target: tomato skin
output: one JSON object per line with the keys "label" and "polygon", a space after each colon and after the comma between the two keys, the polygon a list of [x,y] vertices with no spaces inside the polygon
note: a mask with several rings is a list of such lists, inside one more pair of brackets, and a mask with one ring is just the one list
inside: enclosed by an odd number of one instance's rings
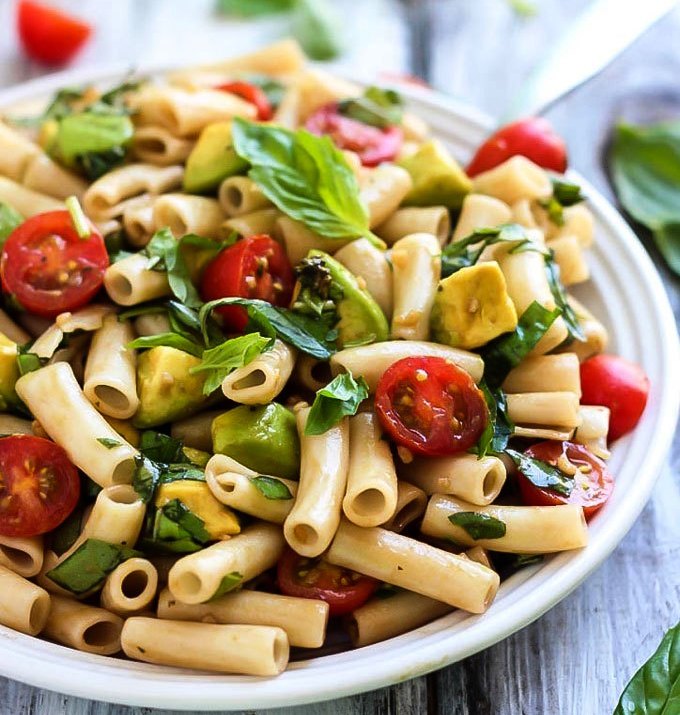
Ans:
{"label": "tomato skin", "polygon": [[340,114],[337,103],[331,103],[320,108],[308,118],[305,125],[308,131],[319,136],[328,135],[338,148],[353,151],[357,154],[364,166],[373,167],[395,158],[401,148],[403,141],[403,133],[400,127],[394,126],[383,129],[372,126]]}
{"label": "tomato skin", "polygon": [[396,362],[387,369],[379,381],[375,395],[375,406],[376,412],[385,430],[394,441],[415,453],[427,456],[446,456],[467,450],[479,440],[488,420],[488,409],[483,395],[469,375],[462,369],[440,357],[408,357]]}
{"label": "tomato skin", "polygon": [[565,142],[557,135],[548,121],[540,117],[530,117],[509,124],[501,128],[485,141],[477,150],[466,171],[469,176],[473,177],[483,172],[494,168],[513,156],[522,155],[544,168],[563,174],[567,167],[567,154]]}
{"label": "tomato skin", "polygon": [[532,445],[524,452],[528,456],[556,466],[561,456],[566,455],[567,459],[577,466],[582,465],[590,467],[590,471],[575,477],[575,485],[569,496],[562,495],[550,489],[537,487],[519,472],[518,481],[522,498],[527,505],[548,506],[567,504],[576,504],[582,506],[585,518],[590,519],[608,500],[614,488],[614,479],[606,464],[592,453],[584,446],[576,443],[549,440]]}
{"label": "tomato skin", "polygon": [[15,537],[29,537],[45,533],[54,529],[66,519],[76,506],[80,495],[80,481],[76,467],[69,461],[65,452],[60,446],[49,440],[27,435],[14,435],[0,438],[0,535]]}
{"label": "tomato skin", "polygon": [[[341,567],[330,564],[322,559],[310,559],[300,555],[288,547],[279,561],[277,569],[277,578],[280,590],[286,595],[298,597],[323,600],[329,604],[329,615],[334,616],[344,615],[363,605],[378,588],[379,582],[371,577],[365,576]],[[348,580],[348,584],[339,583],[341,579]]]}
{"label": "tomato skin", "polygon": [[263,121],[270,120],[273,116],[273,109],[264,91],[259,87],[251,83],[240,81],[236,81],[218,85],[216,88],[239,96],[256,107],[257,111],[257,119]]}
{"label": "tomato skin", "polygon": [[92,27],[84,21],[46,5],[30,0],[20,0],[18,8],[17,21],[18,31],[22,46],[30,58],[46,64],[58,65],[67,64],[92,35]]}
{"label": "tomato skin", "polygon": [[608,437],[609,441],[613,441],[633,430],[639,421],[647,403],[650,386],[650,381],[641,367],[619,356],[602,354],[588,359],[581,364],[580,371],[582,394],[581,403],[588,405],[601,405],[610,408],[610,420]]}
{"label": "tomato skin", "polygon": [[0,275],[3,289],[6,293],[14,295],[23,308],[35,314],[46,317],[54,317],[62,312],[76,309],[86,304],[101,289],[105,270],[110,263],[102,235],[91,225],[92,234],[86,239],[81,239],[77,234],[68,211],[53,211],[36,215],[25,221],[11,233],[4,245],[0,259]]}
{"label": "tomato skin", "polygon": [[[237,297],[262,299],[281,307],[288,306],[291,300],[295,279],[291,264],[282,246],[266,234],[245,238],[222,251],[205,269],[201,282],[201,295],[206,302],[224,297]],[[246,327],[248,320],[246,309],[239,306],[226,306],[216,310],[221,314],[225,327],[236,332],[242,332]]]}

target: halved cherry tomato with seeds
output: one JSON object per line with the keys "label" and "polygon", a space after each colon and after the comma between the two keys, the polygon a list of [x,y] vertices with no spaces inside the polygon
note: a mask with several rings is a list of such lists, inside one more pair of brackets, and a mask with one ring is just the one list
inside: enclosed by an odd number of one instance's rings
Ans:
{"label": "halved cherry tomato with seeds", "polygon": [[64,450],[58,445],[47,439],[26,435],[14,435],[0,438],[0,535],[14,537],[31,537],[51,531],[64,521],[76,506],[80,493],[80,481],[76,467],[69,460]]}
{"label": "halved cherry tomato with seeds", "polygon": [[467,450],[478,441],[487,423],[488,409],[483,395],[468,373],[445,359],[438,357],[408,357],[396,362],[385,371],[378,384],[375,397],[375,408],[385,430],[397,443],[416,453],[429,456],[444,456]]}
{"label": "halved cherry tomato with seeds", "polygon": [[338,148],[355,152],[359,157],[363,165],[372,167],[384,162],[393,160],[401,148],[403,141],[403,133],[400,127],[392,126],[383,129],[369,125],[341,114],[335,102],[320,108],[307,119],[305,127],[312,133],[321,136],[325,135],[329,136]]}
{"label": "halved cherry tomato with seeds", "polygon": [[329,604],[329,612],[332,617],[348,613],[363,605],[379,586],[379,581],[342,567],[331,564],[321,558],[308,558],[298,554],[288,547],[278,563],[277,575],[279,587],[284,594],[298,597],[323,600]]}
{"label": "halved cherry tomato with seeds", "polygon": [[91,235],[84,239],[78,236],[68,211],[53,211],[36,215],[28,219],[12,232],[5,243],[0,260],[0,274],[4,291],[14,296],[21,306],[32,313],[46,317],[53,317],[62,312],[76,309],[86,304],[101,289],[105,270],[110,263],[102,235],[91,225]]}
{"label": "halved cherry tomato with seeds", "polygon": [[[291,264],[283,248],[277,242],[267,235],[259,235],[242,239],[219,254],[205,269],[201,282],[201,293],[205,302],[225,297],[239,297],[266,300],[275,306],[287,307],[291,300],[295,279]],[[216,310],[222,317],[226,328],[239,332],[244,330],[248,321],[246,309],[238,306],[226,306]]]}
{"label": "halved cherry tomato with seeds", "polygon": [[536,486],[520,472],[518,481],[523,501],[528,505],[543,506],[566,504],[576,504],[583,507],[585,517],[588,519],[600,509],[610,497],[614,487],[613,476],[603,461],[594,455],[584,446],[576,443],[548,440],[533,445],[524,452],[528,456],[555,466],[568,476],[573,476],[574,484],[571,493],[567,496],[548,488]]}
{"label": "halved cherry tomato with seeds", "polygon": [[239,96],[256,107],[257,111],[257,120],[266,121],[271,119],[273,115],[273,110],[265,92],[259,87],[251,83],[240,81],[234,81],[217,86],[217,89],[231,93]]}

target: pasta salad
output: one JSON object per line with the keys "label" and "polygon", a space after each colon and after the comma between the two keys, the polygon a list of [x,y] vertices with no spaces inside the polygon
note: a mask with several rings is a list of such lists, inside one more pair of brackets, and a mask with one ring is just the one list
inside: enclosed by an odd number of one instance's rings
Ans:
{"label": "pasta salad", "polygon": [[465,170],[392,89],[360,87],[306,66],[299,48],[288,40],[242,57],[149,79],[128,78],[114,88],[64,88],[36,118],[5,116],[0,125],[0,272],[3,297],[0,324],[0,624],[87,652],[210,671],[270,676],[283,672],[291,658],[327,653],[331,642],[359,648],[398,635],[459,609],[480,615],[491,605],[502,578],[551,554],[586,546],[589,520],[605,504],[614,487],[607,444],[634,429],[645,407],[649,384],[641,368],[606,352],[608,331],[568,290],[590,278],[585,252],[593,240],[593,220],[579,186],[566,178],[565,144],[542,119],[528,119],[503,128],[483,144]]}

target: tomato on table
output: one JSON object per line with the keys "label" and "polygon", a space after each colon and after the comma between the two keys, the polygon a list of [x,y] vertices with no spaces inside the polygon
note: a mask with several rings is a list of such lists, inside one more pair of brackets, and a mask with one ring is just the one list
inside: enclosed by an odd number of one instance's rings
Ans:
{"label": "tomato on table", "polygon": [[102,286],[104,273],[110,263],[102,235],[92,225],[90,237],[79,238],[68,211],[53,211],[34,216],[23,223],[12,232],[5,243],[0,260],[0,273],[3,290],[15,297],[23,308],[33,313],[46,317],[53,317],[62,312],[77,309],[90,301]]}
{"label": "tomato on table", "polygon": [[247,82],[239,81],[235,81],[219,85],[215,88],[237,95],[255,106],[257,110],[257,120],[266,121],[271,119],[273,115],[273,109],[269,101],[265,92],[258,86]]}
{"label": "tomato on table", "polygon": [[277,575],[280,590],[286,595],[298,597],[323,600],[329,604],[329,612],[331,616],[343,615],[352,611],[364,604],[376,590],[380,584],[377,580],[342,567],[331,564],[321,558],[310,558],[299,555],[292,548],[287,548],[278,564]]}
{"label": "tomato on table", "polygon": [[359,157],[364,166],[372,167],[384,162],[393,160],[401,148],[403,141],[403,133],[400,127],[394,126],[383,128],[375,127],[342,115],[339,111],[337,103],[333,103],[320,108],[307,119],[305,127],[312,133],[321,136],[325,135],[329,136],[338,148],[355,152]]}
{"label": "tomato on table", "polygon": [[[242,239],[224,250],[207,265],[201,281],[201,293],[205,302],[225,297],[238,297],[264,300],[281,307],[288,306],[291,300],[295,279],[291,264],[282,246],[267,235],[258,235]],[[216,310],[222,317],[226,328],[239,332],[244,330],[248,321],[246,309],[239,306],[225,306]]]}
{"label": "tomato on table", "polygon": [[582,394],[581,403],[588,405],[600,405],[610,408],[609,440],[613,441],[633,430],[639,421],[647,402],[650,386],[649,380],[640,366],[618,356],[602,354],[588,359],[581,364],[580,371]]}
{"label": "tomato on table", "polygon": [[60,11],[50,6],[30,0],[20,0],[18,8],[17,23],[21,43],[27,54],[33,59],[48,64],[60,65],[69,61],[87,41],[92,33],[92,27],[87,23],[75,17]]}
{"label": "tomato on table", "polygon": [[567,167],[567,155],[565,142],[557,135],[548,121],[540,117],[530,117],[507,125],[498,130],[479,147],[465,172],[471,177],[496,167],[515,155],[522,155],[544,168],[563,174]]}
{"label": "tomato on table", "polygon": [[577,443],[548,440],[533,445],[524,452],[527,456],[545,462],[562,470],[571,463],[576,470],[573,476],[574,484],[571,493],[567,496],[546,487],[538,487],[519,471],[519,485],[522,498],[527,505],[546,506],[565,504],[574,504],[582,506],[586,519],[592,517],[608,500],[614,488],[613,476],[603,461],[594,455],[584,446]]}
{"label": "tomato on table", "polygon": [[394,363],[385,371],[378,384],[375,396],[375,407],[379,418],[388,435],[396,442],[415,453],[427,456],[446,456],[467,450],[479,440],[488,420],[488,409],[483,395],[467,372],[441,357],[408,357]]}
{"label": "tomato on table", "polygon": [[0,438],[0,535],[14,537],[31,537],[51,531],[61,524],[75,508],[80,495],[80,481],[76,467],[69,460],[64,450],[58,445],[47,439],[26,435],[14,435]]}

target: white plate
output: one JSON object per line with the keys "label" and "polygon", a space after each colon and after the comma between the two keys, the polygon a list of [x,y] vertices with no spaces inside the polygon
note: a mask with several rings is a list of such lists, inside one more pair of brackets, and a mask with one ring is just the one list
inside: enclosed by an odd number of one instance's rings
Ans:
{"label": "white plate", "polygon": [[[537,566],[525,569],[504,582],[492,607],[481,617],[457,612],[402,636],[366,648],[295,663],[277,679],[205,674],[85,654],[0,627],[0,674],[32,685],[87,698],[141,706],[193,710],[250,709],[299,704],[340,697],[396,683],[432,671],[481,651],[535,620],[579,585],[618,545],[648,500],[675,431],[680,393],[678,337],[673,315],[657,272],[631,230],[611,205],[580,177],[573,175],[583,185],[596,219],[597,240],[589,256],[593,279],[578,294],[608,326],[612,338],[610,350],[643,365],[652,385],[649,403],[636,432],[617,443],[610,463],[618,482],[613,497],[590,526],[590,545],[581,551],[561,554]],[[467,156],[488,131],[489,120],[474,110],[425,90],[403,89],[412,108],[431,124],[433,131],[460,156]],[[53,92],[57,88],[87,81],[103,81],[119,77],[122,70],[68,73],[40,79],[0,93],[0,107]]]}

